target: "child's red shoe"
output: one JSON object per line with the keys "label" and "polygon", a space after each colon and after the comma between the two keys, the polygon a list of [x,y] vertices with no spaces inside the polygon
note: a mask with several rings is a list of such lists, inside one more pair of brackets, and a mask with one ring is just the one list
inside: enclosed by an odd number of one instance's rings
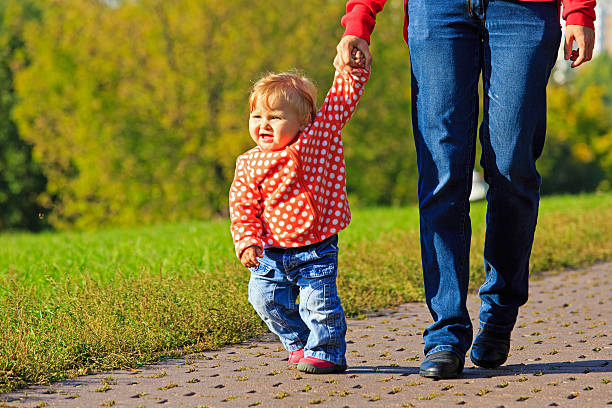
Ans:
{"label": "child's red shoe", "polygon": [[299,362],[304,356],[304,349],[300,349],[289,353],[289,363],[292,364],[297,365]]}
{"label": "child's red shoe", "polygon": [[313,357],[308,356],[301,359],[298,364],[297,369],[303,372],[315,374],[339,373],[345,371],[347,367],[346,365],[338,365],[331,362]]}

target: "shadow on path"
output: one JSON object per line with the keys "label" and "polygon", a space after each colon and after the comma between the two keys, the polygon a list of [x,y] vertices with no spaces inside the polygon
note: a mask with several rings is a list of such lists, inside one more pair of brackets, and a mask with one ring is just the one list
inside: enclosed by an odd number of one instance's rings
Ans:
{"label": "shadow on path", "polygon": [[[608,373],[612,372],[612,365],[609,360],[586,360],[579,362],[558,362],[523,364],[517,364],[505,365],[495,369],[486,369],[474,366],[466,367],[463,372],[460,378],[488,378],[511,375],[524,374],[540,374],[542,375],[567,373],[576,374],[595,373],[599,372],[604,373]],[[344,374],[387,374],[405,376],[411,375],[419,373],[419,366],[397,366],[381,365],[377,366],[367,365],[358,365],[354,366],[350,366]]]}

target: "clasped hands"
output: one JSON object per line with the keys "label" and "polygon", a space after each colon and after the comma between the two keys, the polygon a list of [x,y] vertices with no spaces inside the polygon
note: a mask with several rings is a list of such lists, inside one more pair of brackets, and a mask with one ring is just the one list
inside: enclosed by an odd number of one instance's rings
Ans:
{"label": "clasped hands", "polygon": [[340,72],[344,72],[348,74],[358,74],[360,69],[365,69],[366,71],[370,71],[372,59],[367,41],[359,37],[352,35],[348,35],[343,37],[337,46],[337,54],[332,65]]}

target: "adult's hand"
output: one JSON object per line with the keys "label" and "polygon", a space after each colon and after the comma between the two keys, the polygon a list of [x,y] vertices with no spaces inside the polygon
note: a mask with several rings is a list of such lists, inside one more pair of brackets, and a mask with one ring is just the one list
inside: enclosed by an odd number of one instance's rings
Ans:
{"label": "adult's hand", "polygon": [[[370,69],[372,58],[369,50],[369,46],[367,41],[359,37],[352,35],[347,35],[341,39],[337,46],[337,54],[334,60],[334,67],[341,72],[343,71],[350,74],[357,73],[357,68],[365,68],[368,72]],[[357,62],[352,57],[354,48],[360,51],[365,60],[365,67]]]}
{"label": "adult's hand", "polygon": [[[572,60],[571,68],[579,67],[582,63],[592,60],[595,37],[594,30],[588,27],[577,25],[567,25],[565,33],[564,56],[565,60]],[[572,50],[574,40],[577,45],[577,50]]]}
{"label": "adult's hand", "polygon": [[259,262],[257,258],[262,256],[263,252],[261,248],[257,244],[249,247],[244,250],[241,256],[241,261],[244,266],[248,268],[253,267],[259,267]]}

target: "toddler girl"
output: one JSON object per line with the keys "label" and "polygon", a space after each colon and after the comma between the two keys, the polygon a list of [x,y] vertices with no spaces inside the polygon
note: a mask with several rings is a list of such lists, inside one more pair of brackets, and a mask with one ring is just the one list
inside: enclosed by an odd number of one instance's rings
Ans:
{"label": "toddler girl", "polygon": [[[352,115],[370,73],[360,68],[357,75],[336,72],[333,84],[320,109],[316,112],[314,84],[300,75],[286,73],[266,75],[255,84],[249,98],[250,109],[249,132],[256,146],[237,158],[235,176],[229,195],[231,230],[237,255],[245,267],[250,268],[249,300],[271,331],[278,335],[283,345],[289,352],[289,361],[301,371],[312,373],[343,372],[346,368],[345,317],[337,292],[336,282],[338,258],[338,232],[349,224],[350,216],[346,190],[346,172],[340,131]],[[358,52],[353,52],[353,59],[362,59]]]}

